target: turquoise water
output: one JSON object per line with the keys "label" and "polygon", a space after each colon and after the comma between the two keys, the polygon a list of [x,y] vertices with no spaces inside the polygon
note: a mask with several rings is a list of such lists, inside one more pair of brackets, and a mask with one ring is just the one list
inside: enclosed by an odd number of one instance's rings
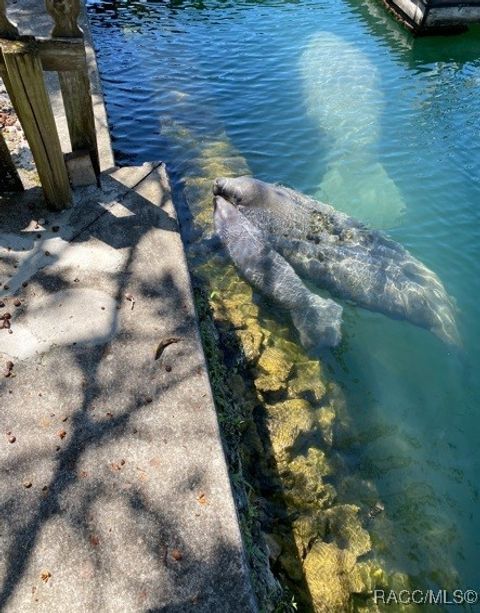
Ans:
{"label": "turquoise water", "polygon": [[[480,29],[452,38],[412,39],[374,0],[227,2],[138,1],[90,0],[89,8],[118,162],[126,164],[165,159],[180,193],[191,162],[200,145],[221,138],[245,160],[252,173],[260,179],[280,182],[323,199],[375,226],[382,227],[439,275],[458,306],[458,324],[464,345],[457,351],[447,347],[431,334],[412,325],[346,305],[343,346],[331,365],[332,375],[343,386],[354,423],[349,438],[337,441],[338,448],[357,475],[374,483],[383,502],[391,539],[372,527],[380,555],[390,567],[407,573],[423,586],[480,588],[479,440],[480,344],[479,275],[480,233]],[[183,202],[181,220],[186,240],[193,238],[187,202]]]}

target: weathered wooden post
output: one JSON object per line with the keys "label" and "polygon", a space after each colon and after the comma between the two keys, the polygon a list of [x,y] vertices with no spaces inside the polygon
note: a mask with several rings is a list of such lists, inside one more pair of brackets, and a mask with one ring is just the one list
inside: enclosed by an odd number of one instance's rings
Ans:
{"label": "weathered wooden post", "polygon": [[[13,191],[23,191],[23,187],[16,168],[13,162],[8,148],[4,140],[3,136],[0,131],[0,192]],[[0,37],[16,37],[18,34],[18,30],[7,18],[6,13],[5,0],[0,0]]]}
{"label": "weathered wooden post", "polygon": [[17,40],[1,40],[1,46],[6,72],[4,81],[31,149],[42,186],[48,207],[58,211],[71,204],[71,190],[53,113],[43,77],[43,68],[37,53],[34,37],[22,37]]}
{"label": "weathered wooden post", "polygon": [[[100,170],[94,115],[86,62],[81,70],[59,71],[59,78],[66,114],[72,148],[72,152],[85,151],[89,153],[95,173],[98,177]],[[53,37],[64,38],[79,38],[83,40],[83,33],[77,24],[80,11],[80,0],[46,0],[46,9],[55,22],[51,33]]]}

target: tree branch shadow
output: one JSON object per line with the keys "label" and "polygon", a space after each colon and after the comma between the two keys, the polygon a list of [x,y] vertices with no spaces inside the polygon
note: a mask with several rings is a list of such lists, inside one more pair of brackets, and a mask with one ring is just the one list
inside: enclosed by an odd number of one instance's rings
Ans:
{"label": "tree branch shadow", "polygon": [[[0,392],[5,399],[4,424],[14,424],[17,441],[2,452],[2,468],[6,477],[0,492],[4,570],[0,593],[0,610],[7,608],[31,578],[31,568],[46,529],[55,521],[62,521],[86,551],[94,567],[93,578],[98,586],[122,565],[97,542],[95,523],[88,520],[100,501],[119,506],[130,519],[132,535],[145,544],[154,582],[123,573],[122,584],[137,592],[139,609],[158,610],[184,610],[187,605],[209,611],[220,590],[228,594],[228,573],[224,573],[226,560],[241,559],[235,545],[219,534],[218,551],[206,559],[185,540],[177,521],[182,510],[172,511],[176,497],[185,494],[192,483],[199,489],[203,475],[192,475],[162,502],[145,491],[158,476],[154,465],[137,469],[115,457],[106,462],[109,452],[129,455],[158,448],[159,461],[167,461],[154,433],[163,431],[166,442],[173,433],[162,404],[165,394],[173,395],[190,386],[195,391],[200,365],[188,363],[188,355],[196,350],[195,316],[173,261],[158,272],[145,266],[146,247],[155,243],[156,231],[179,234],[166,191],[158,205],[126,189],[111,177],[105,177],[111,194],[124,194],[104,207],[95,198],[86,208],[81,230],[55,233],[70,246],[99,240],[124,256],[117,272],[98,273],[98,284],[106,283],[117,305],[112,318],[112,339],[109,343],[93,338],[88,342],[53,346],[49,351],[15,364],[15,377],[0,381]],[[30,266],[28,281],[39,292],[52,294],[73,284],[71,270],[62,268],[60,259],[43,267]],[[19,203],[9,203],[1,212],[2,222],[11,219],[9,235],[25,234],[24,227],[40,214],[54,224],[54,216],[26,198]],[[155,342],[165,334],[178,336],[182,342],[166,349],[162,359],[154,361]],[[161,578],[167,576],[169,584],[177,587],[177,596],[167,601]],[[39,426],[40,416],[53,409],[46,432]],[[123,296],[134,287],[136,305],[134,311]],[[19,319],[27,319],[36,302],[32,296]],[[34,475],[34,485],[18,486],[22,475]],[[31,264],[35,243],[27,231],[28,255]],[[178,409],[180,423],[188,422],[188,410]],[[199,428],[198,436],[212,436],[207,426]],[[183,560],[172,558],[172,548],[182,552]],[[241,610],[250,610],[246,599],[240,595]],[[96,589],[96,597],[104,600],[101,589]],[[61,422],[57,407],[67,415]],[[165,190],[161,184],[152,186],[158,191]],[[60,427],[60,435],[52,432],[54,427]],[[16,256],[9,251],[10,265]],[[142,597],[141,582],[147,586]],[[191,424],[191,432],[195,434],[196,424]],[[17,315],[12,318],[13,331]],[[32,447],[24,450],[30,440]]]}

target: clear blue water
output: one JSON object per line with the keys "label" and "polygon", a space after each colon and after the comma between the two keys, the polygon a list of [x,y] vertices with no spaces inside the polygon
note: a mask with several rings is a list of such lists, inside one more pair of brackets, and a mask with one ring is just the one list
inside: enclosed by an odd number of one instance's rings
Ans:
{"label": "clear blue water", "polygon": [[[324,199],[375,226],[381,226],[438,274],[458,304],[458,323],[464,346],[452,351],[431,334],[412,325],[349,306],[345,309],[344,342],[333,369],[346,394],[353,423],[351,436],[340,444],[354,471],[377,486],[394,539],[377,536],[379,553],[391,568],[402,570],[425,585],[442,586],[455,575],[454,588],[480,588],[480,515],[479,511],[480,437],[480,311],[479,307],[480,205],[480,29],[450,38],[413,39],[373,0],[337,0],[214,2],[89,0],[89,8],[118,162],[125,164],[164,159],[180,191],[199,147],[224,139],[258,179],[280,182]],[[189,213],[187,205],[180,214],[187,220]]]}

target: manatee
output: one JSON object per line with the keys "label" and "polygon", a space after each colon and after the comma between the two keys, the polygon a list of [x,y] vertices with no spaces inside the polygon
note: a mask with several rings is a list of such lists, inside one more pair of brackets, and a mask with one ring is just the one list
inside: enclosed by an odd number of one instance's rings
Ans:
{"label": "manatee", "polygon": [[279,254],[265,241],[262,231],[256,227],[232,204],[220,196],[215,196],[214,201],[214,220],[216,232],[236,267],[248,282],[278,306],[289,311],[292,321],[300,336],[300,340],[306,349],[317,349],[337,346],[341,339],[341,325],[342,307],[329,299],[324,299],[309,290],[284,258]]}
{"label": "manatee", "polygon": [[299,275],[326,289],[334,296],[350,300],[362,307],[383,313],[393,318],[402,319],[429,330],[448,343],[459,344],[459,338],[454,315],[454,304],[437,275],[415,258],[402,246],[379,231],[372,229],[328,205],[314,200],[291,189],[244,176],[236,178],[217,178],[214,184],[214,192],[238,207],[240,212],[261,231],[270,245],[290,263]]}
{"label": "manatee", "polygon": [[326,171],[315,195],[330,202],[340,209],[346,211],[378,226],[387,227],[397,222],[405,208],[405,203],[398,188],[378,158],[377,144],[381,133],[380,119],[385,105],[378,70],[372,61],[355,45],[332,33],[320,31],[310,39],[301,57],[299,67],[303,82],[307,114],[317,125],[320,133],[327,137],[331,150]]}

